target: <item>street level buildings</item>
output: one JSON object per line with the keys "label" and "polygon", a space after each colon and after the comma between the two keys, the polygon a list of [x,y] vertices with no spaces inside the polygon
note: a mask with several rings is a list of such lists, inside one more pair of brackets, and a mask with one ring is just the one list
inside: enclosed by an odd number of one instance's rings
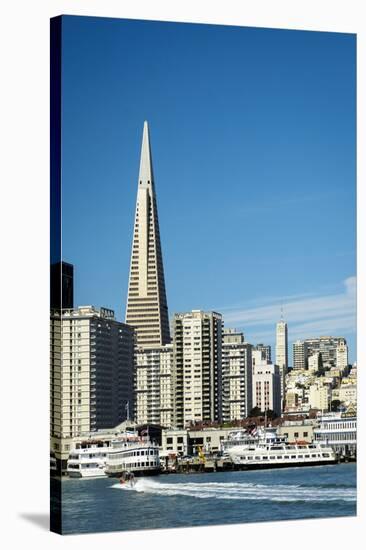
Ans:
{"label": "street level buildings", "polygon": [[126,314],[126,323],[135,328],[137,345],[149,348],[162,346],[170,343],[170,337],[168,313],[160,237],[157,205],[148,124],[145,120],[143,132],[135,218],[131,258]]}
{"label": "street level buildings", "polygon": [[252,346],[244,341],[244,334],[233,329],[225,328],[222,334],[222,418],[223,422],[247,418],[252,407]]}
{"label": "street level buildings", "polygon": [[174,355],[174,370],[173,381],[175,392],[174,401],[174,426],[178,428],[184,428],[197,422],[206,421],[221,421],[222,417],[222,318],[221,314],[214,312],[206,312],[199,310],[194,310],[190,312],[175,314],[173,319],[174,333],[173,343]]}

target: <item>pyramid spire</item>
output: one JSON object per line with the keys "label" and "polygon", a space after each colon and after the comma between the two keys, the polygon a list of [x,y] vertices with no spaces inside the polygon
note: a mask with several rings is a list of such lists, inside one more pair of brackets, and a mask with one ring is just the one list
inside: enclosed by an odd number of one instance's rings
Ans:
{"label": "pyramid spire", "polygon": [[144,121],[143,134],[141,150],[140,162],[139,179],[139,184],[145,186],[152,185],[153,181],[153,170],[152,163],[150,141],[148,121]]}
{"label": "pyramid spire", "polygon": [[134,229],[133,238],[126,315],[126,322],[135,328],[138,346],[149,347],[161,346],[170,342],[170,336],[168,314],[158,218],[157,203],[154,191],[153,171],[148,123],[145,120],[143,132]]}

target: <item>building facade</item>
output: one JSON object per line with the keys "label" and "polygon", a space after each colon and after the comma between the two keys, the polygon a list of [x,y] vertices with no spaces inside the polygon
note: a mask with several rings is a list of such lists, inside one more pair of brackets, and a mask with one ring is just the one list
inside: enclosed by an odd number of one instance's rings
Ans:
{"label": "building facade", "polygon": [[254,345],[254,350],[262,352],[264,354],[264,358],[269,362],[271,362],[271,355],[272,355],[271,351],[271,347],[270,345],[266,345],[262,343],[260,343],[255,346]]}
{"label": "building facade", "polygon": [[221,421],[222,417],[222,316],[215,312],[205,312],[197,310],[185,313],[175,314],[173,322],[174,330],[173,348],[174,352],[174,373],[173,377],[174,395],[174,426],[178,428],[184,428],[197,422],[206,421]]}
{"label": "building facade", "polygon": [[142,347],[137,347],[135,351],[135,419],[138,424],[157,424],[168,428],[172,427],[173,423],[174,401],[174,390],[172,382],[173,366],[173,347],[171,343],[165,346],[148,348]]}
{"label": "building facade", "polygon": [[279,417],[281,414],[281,380],[278,366],[270,363],[263,362],[262,364],[257,364],[253,366],[252,387],[253,403],[253,407],[257,407],[262,411],[273,410]]}
{"label": "building facade", "polygon": [[145,120],[143,132],[135,218],[126,313],[126,323],[135,328],[137,345],[149,348],[162,346],[170,343],[170,334],[163,264],[160,237],[158,215],[148,125]]}
{"label": "building facade", "polygon": [[222,420],[225,422],[247,418],[252,407],[252,346],[244,341],[244,334],[233,329],[223,329],[222,340]]}
{"label": "building facade", "polygon": [[280,373],[281,379],[281,406],[283,410],[284,399],[285,395],[285,378],[288,371],[288,332],[287,323],[281,319],[276,325],[276,359],[275,363],[278,365]]}
{"label": "building facade", "polygon": [[54,313],[51,319],[51,404],[51,436],[58,438],[77,438],[80,434],[113,427],[125,420],[128,410],[133,410],[134,335],[132,328],[115,320],[113,311],[102,308],[98,310],[91,306],[86,306]]}

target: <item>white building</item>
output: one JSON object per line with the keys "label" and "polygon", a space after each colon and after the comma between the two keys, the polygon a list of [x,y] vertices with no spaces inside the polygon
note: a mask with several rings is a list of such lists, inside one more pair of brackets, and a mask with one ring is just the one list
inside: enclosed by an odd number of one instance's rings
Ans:
{"label": "white building", "polygon": [[222,340],[222,420],[225,422],[233,420],[242,419],[247,417],[252,407],[252,346],[244,341],[244,335],[234,329],[223,329]]}
{"label": "white building", "polygon": [[316,352],[308,358],[308,368],[309,372],[314,373],[318,372],[320,367],[320,353],[318,352]]}
{"label": "white building", "polygon": [[319,442],[325,445],[330,446],[338,453],[342,455],[355,456],[357,451],[357,420],[355,416],[351,416],[346,413],[329,413],[319,418],[319,427],[314,430],[314,435],[315,441]]}
{"label": "white building", "polygon": [[357,403],[357,385],[355,384],[341,384],[339,388],[339,400],[346,405],[356,405]]}
{"label": "white building", "polygon": [[175,391],[174,426],[181,429],[200,421],[221,421],[222,417],[222,317],[219,313],[194,310],[186,313],[175,314],[173,323],[174,327],[174,387]]}
{"label": "white building", "polygon": [[341,370],[345,370],[348,366],[348,347],[345,340],[340,340],[336,348],[336,367]]}
{"label": "white building", "polygon": [[270,363],[263,363],[261,364],[256,364],[253,366],[252,387],[252,398],[253,408],[258,407],[261,411],[272,410],[279,416],[281,413],[281,379],[278,366]]}
{"label": "white building", "polygon": [[309,389],[309,404],[310,408],[318,409],[321,410],[328,411],[330,402],[331,395],[331,391],[329,385],[312,384]]}
{"label": "white building", "polygon": [[142,347],[137,348],[135,354],[135,419],[138,424],[157,424],[170,428],[173,424],[174,399],[173,390],[173,346],[170,344],[165,346],[148,348]]}

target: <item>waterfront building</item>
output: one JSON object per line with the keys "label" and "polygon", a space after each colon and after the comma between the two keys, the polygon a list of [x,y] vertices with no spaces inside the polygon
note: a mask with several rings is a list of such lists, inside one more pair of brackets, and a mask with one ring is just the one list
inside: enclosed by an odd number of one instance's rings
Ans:
{"label": "waterfront building", "polygon": [[173,347],[171,343],[165,346],[148,348],[144,347],[137,347],[135,351],[135,419],[138,424],[157,424],[166,427],[171,427],[173,423],[173,385],[172,381],[173,365]]}
{"label": "waterfront building", "polygon": [[264,358],[269,362],[271,362],[271,347],[270,345],[266,345],[262,343],[260,343],[255,346],[254,345],[254,350],[263,352]]}
{"label": "waterfront building", "polygon": [[225,328],[222,334],[222,418],[223,422],[242,419],[247,417],[252,407],[252,346],[244,341],[244,334],[233,329]]}
{"label": "waterfront building", "polygon": [[288,371],[288,331],[287,324],[282,318],[276,325],[276,363],[279,368],[281,379],[281,408],[283,409],[284,404],[285,392],[285,378]]}
{"label": "waterfront building", "polygon": [[220,313],[194,310],[190,312],[175,314],[173,319],[174,333],[174,370],[173,381],[175,398],[174,409],[174,427],[183,428],[200,421],[221,421],[222,417],[222,317]]}
{"label": "waterfront building", "polygon": [[331,447],[339,454],[345,456],[356,456],[357,448],[357,419],[355,415],[344,413],[328,413],[318,417],[319,426],[314,429],[314,437],[315,441]]}
{"label": "waterfront building", "polygon": [[188,431],[181,429],[171,429],[167,430],[162,430],[162,440],[160,456],[162,457],[166,457],[170,455],[182,455],[187,455],[188,451]]}
{"label": "waterfront building", "polygon": [[305,342],[303,341],[297,340],[297,341],[293,343],[293,369],[296,370],[305,370],[307,366],[307,347]]}
{"label": "waterfront building", "polygon": [[159,226],[156,196],[148,124],[145,120],[143,132],[135,218],[133,238],[126,315],[126,323],[134,327],[136,335],[136,342],[139,347],[159,347],[170,343],[170,335],[168,314]]}
{"label": "waterfront building", "polygon": [[302,420],[286,420],[278,427],[277,431],[278,435],[286,437],[290,443],[298,441],[305,441],[309,443],[313,442],[314,434],[314,430],[317,425],[317,420],[313,419],[306,419]]}
{"label": "waterfront building", "polygon": [[273,410],[279,417],[281,414],[281,378],[278,366],[263,361],[263,363],[253,365],[252,386],[252,401],[253,407],[257,407],[262,411]]}
{"label": "waterfront building", "polygon": [[83,433],[115,426],[126,419],[128,410],[133,411],[133,386],[134,340],[133,328],[116,320],[113,311],[103,308],[97,309],[91,306],[83,306],[78,308],[56,311],[51,318],[51,427],[51,436],[57,438],[74,438]]}

